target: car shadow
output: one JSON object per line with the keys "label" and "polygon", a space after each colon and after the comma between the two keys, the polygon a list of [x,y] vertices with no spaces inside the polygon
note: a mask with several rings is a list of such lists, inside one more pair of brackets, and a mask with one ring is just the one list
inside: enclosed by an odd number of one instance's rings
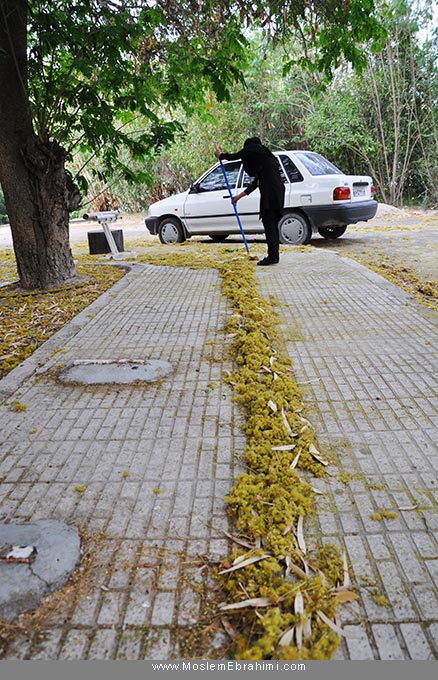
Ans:
{"label": "car shadow", "polygon": [[[232,237],[228,237],[225,239],[213,239],[209,237],[196,237],[197,242],[202,243],[207,243],[219,245],[243,245],[244,243],[242,238],[237,235]],[[266,238],[254,235],[246,236],[247,244],[266,244]]]}
{"label": "car shadow", "polygon": [[347,247],[359,244],[362,242],[362,239],[356,238],[341,237],[337,239],[325,239],[322,237],[317,237],[311,239],[310,245],[315,246],[313,247],[324,249],[324,248],[333,249],[334,247],[339,248]]}

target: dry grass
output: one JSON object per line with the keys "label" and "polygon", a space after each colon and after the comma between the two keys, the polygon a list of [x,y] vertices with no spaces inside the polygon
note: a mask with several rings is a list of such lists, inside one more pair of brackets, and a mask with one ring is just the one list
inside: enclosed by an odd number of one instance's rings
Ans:
{"label": "dry grass", "polygon": [[0,279],[9,284],[0,288],[0,324],[6,331],[0,339],[0,379],[35,351],[44,342],[124,275],[125,270],[112,266],[103,266],[83,256],[78,259],[77,270],[80,280],[76,283],[45,292],[39,291],[22,291],[14,284],[17,274],[11,251],[0,251]]}

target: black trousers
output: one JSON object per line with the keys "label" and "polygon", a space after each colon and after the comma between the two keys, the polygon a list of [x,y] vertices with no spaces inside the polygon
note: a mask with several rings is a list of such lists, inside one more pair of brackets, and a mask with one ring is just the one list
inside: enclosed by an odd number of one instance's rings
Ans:
{"label": "black trousers", "polygon": [[281,218],[282,214],[280,210],[264,210],[261,216],[262,221],[266,237],[268,253],[268,258],[275,260],[279,260],[279,238],[278,223]]}

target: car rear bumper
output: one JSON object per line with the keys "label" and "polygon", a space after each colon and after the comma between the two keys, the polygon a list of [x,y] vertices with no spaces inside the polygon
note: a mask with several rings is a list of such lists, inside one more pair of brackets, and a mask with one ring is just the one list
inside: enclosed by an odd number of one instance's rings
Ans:
{"label": "car rear bumper", "polygon": [[373,200],[368,200],[349,204],[314,206],[306,206],[302,209],[308,218],[312,228],[317,229],[323,227],[354,224],[361,221],[367,221],[375,216],[377,209],[377,201]]}
{"label": "car rear bumper", "polygon": [[150,216],[152,217],[147,217],[145,220],[145,224],[147,228],[151,235],[156,235],[157,233],[156,229],[158,220],[158,217],[154,216]]}

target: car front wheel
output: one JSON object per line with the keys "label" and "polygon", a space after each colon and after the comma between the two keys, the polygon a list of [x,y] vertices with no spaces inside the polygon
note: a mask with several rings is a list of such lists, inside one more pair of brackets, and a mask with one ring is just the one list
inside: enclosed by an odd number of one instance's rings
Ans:
{"label": "car front wheel", "polygon": [[186,240],[183,229],[181,223],[177,218],[173,217],[168,217],[163,219],[160,223],[158,230],[158,235],[161,243],[167,245],[167,244],[180,243]]}
{"label": "car front wheel", "polygon": [[326,227],[321,227],[318,229],[319,233],[323,238],[328,239],[334,239],[338,238],[344,234],[346,230],[347,226],[343,225],[342,226]]}
{"label": "car front wheel", "polygon": [[307,244],[311,241],[312,232],[311,228],[304,216],[298,213],[294,213],[290,212],[285,214],[281,219],[278,226],[279,230],[280,243],[288,245],[300,245]]}

